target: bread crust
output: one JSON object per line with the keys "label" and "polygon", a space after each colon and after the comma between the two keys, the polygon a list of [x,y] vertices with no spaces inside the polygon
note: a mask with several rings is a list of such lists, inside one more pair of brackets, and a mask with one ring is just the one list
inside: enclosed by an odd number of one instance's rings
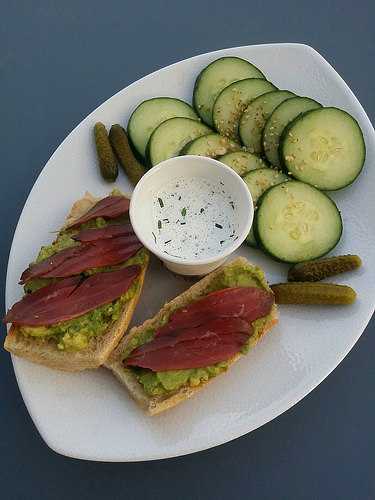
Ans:
{"label": "bread crust", "polygon": [[[155,316],[151,319],[146,320],[142,325],[132,328],[126,336],[122,339],[117,347],[112,353],[104,365],[111,370],[117,379],[125,385],[133,399],[145,410],[148,415],[152,416],[156,415],[173,407],[191,397],[216,378],[215,376],[206,381],[201,382],[197,387],[183,386],[172,394],[165,396],[150,396],[144,391],[143,387],[138,381],[135,375],[131,370],[124,367],[122,361],[122,353],[130,341],[135,336],[141,331],[148,329],[155,329],[162,317],[171,311],[184,306],[201,297],[214,278],[225,268],[230,266],[247,265],[250,263],[245,258],[239,257],[228,264],[212,272],[173,300],[165,304]],[[272,307],[269,319],[260,333],[257,338],[252,340],[250,348],[254,347],[261,337],[275,325],[278,321],[277,307],[275,303]],[[229,360],[228,367],[232,365],[243,356],[240,352]]]}
{"label": "bread crust", "polygon": [[[17,327],[12,325],[5,339],[4,348],[13,354],[54,369],[65,371],[78,371],[97,368],[105,362],[126,331],[130,322],[141,293],[148,264],[149,256],[143,266],[139,278],[139,285],[136,294],[124,306],[120,316],[103,335],[92,339],[88,348],[74,352],[64,351],[57,348],[56,342],[52,339],[47,340],[27,337],[22,334]],[[69,226],[90,209],[99,199],[93,197],[90,193],[86,193],[84,197],[74,203],[63,227]]]}

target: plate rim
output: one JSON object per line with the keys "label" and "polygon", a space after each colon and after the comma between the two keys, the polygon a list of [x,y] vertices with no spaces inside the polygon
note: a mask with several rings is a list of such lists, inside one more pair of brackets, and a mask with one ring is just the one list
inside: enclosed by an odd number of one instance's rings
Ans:
{"label": "plate rim", "polygon": [[[263,409],[268,415],[260,425],[256,424],[248,430],[233,432],[231,436],[223,439],[211,439],[210,443],[200,447],[195,446],[185,447],[183,451],[150,455],[134,458],[113,459],[109,458],[94,458],[83,453],[70,453],[51,443],[49,438],[45,435],[44,430],[40,428],[39,423],[30,410],[30,404],[27,394],[19,378],[17,363],[17,357],[11,354],[12,363],[18,387],[27,410],[33,423],[46,445],[54,452],[70,458],[101,462],[120,463],[150,461],[179,457],[207,450],[235,440],[250,433],[275,419],[296,405],[321,384],[343,361],[361,337],[371,319],[375,310],[375,300],[367,317],[363,318],[350,344],[335,360],[332,366],[316,379],[313,384],[307,384],[300,390],[298,395],[293,398],[288,398],[287,404],[281,402],[275,407]],[[357,97],[346,82],[335,69],[318,51],[308,44],[295,42],[283,42],[279,43],[272,43],[245,45],[224,48],[197,54],[158,68],[119,90],[89,112],[66,136],[54,151],[45,164],[34,181],[33,185],[28,194],[14,230],[7,265],[5,299],[5,308],[8,304],[9,290],[11,286],[9,269],[11,261],[15,251],[14,244],[15,237],[23,215],[27,210],[32,194],[43,172],[49,163],[53,161],[55,156],[81,125],[90,119],[91,115],[106,105],[108,101],[133,86],[141,84],[144,80],[163,70],[168,70],[181,63],[205,56],[224,56],[227,51],[260,47],[270,47],[275,48],[279,47],[294,48],[298,47],[310,53],[316,58],[330,71],[334,73],[335,77],[343,84],[347,92],[351,95],[362,114],[362,119],[366,121],[375,142],[375,130],[366,112]]]}

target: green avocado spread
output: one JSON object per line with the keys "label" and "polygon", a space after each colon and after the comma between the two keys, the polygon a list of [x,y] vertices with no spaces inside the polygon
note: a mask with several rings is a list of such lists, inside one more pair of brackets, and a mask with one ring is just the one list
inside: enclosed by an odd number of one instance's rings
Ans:
{"label": "green avocado spread", "polygon": [[[20,332],[27,336],[50,341],[51,339],[56,342],[58,349],[68,351],[79,351],[88,347],[91,339],[102,335],[112,323],[120,317],[124,304],[136,294],[139,286],[137,279],[125,294],[108,304],[103,305],[76,318],[50,326],[41,326],[35,327],[23,326],[19,328]],[[70,238],[80,230],[88,228],[97,228],[104,227],[108,223],[102,218],[98,218],[76,228],[64,230],[59,233],[56,239],[52,244],[42,247],[36,259],[39,262],[60,251],[79,244]],[[135,255],[119,266],[112,266],[90,269],[82,274],[87,276],[99,272],[105,272],[136,264],[143,265],[147,262],[148,252],[143,248]],[[26,283],[24,289],[26,293],[31,293],[58,279],[36,278]]]}
{"label": "green avocado spread", "polygon": [[[154,372],[148,369],[134,368],[126,368],[134,373],[148,395],[153,396],[162,396],[179,389],[183,386],[187,386],[194,387],[227,370],[229,365],[229,361],[224,361],[214,365],[205,367],[185,370],[173,370],[158,372]],[[238,264],[228,266],[221,271],[205,290],[202,296],[224,288],[237,287],[247,287],[254,286],[264,288],[269,290],[265,277],[261,269],[255,266]],[[154,330],[146,330],[133,338],[126,349],[123,353],[123,360],[137,347],[147,342],[151,341],[154,335]],[[244,354],[255,344],[264,326],[268,319],[268,315],[255,321],[252,324],[254,332],[241,352]],[[162,318],[159,324],[154,326],[156,329],[167,323],[174,310],[170,310],[166,316]]]}

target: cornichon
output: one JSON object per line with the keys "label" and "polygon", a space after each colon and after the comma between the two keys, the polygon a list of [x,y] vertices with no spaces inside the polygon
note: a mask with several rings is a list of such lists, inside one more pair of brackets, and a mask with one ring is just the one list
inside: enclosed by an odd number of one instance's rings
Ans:
{"label": "cornichon", "polygon": [[319,281],[328,277],[349,271],[359,268],[362,264],[360,257],[356,255],[345,255],[341,256],[336,256],[314,261],[307,262],[295,265],[288,271],[288,281],[307,281],[312,282]]}
{"label": "cornichon", "polygon": [[306,304],[329,305],[345,305],[352,304],[356,299],[356,293],[350,286],[326,283],[296,282],[294,283],[284,283],[272,285],[271,287],[275,295],[275,301],[279,304]]}
{"label": "cornichon", "polygon": [[131,182],[135,185],[146,172],[145,168],[138,162],[133,153],[129,144],[128,138],[126,133],[122,126],[118,124],[116,124],[111,127],[109,134],[109,140],[121,166]]}
{"label": "cornichon", "polygon": [[107,131],[103,123],[97,122],[94,127],[94,132],[96,148],[99,161],[99,165],[102,177],[106,180],[111,182],[115,181],[118,175],[118,167],[117,160],[110,144],[108,136]]}

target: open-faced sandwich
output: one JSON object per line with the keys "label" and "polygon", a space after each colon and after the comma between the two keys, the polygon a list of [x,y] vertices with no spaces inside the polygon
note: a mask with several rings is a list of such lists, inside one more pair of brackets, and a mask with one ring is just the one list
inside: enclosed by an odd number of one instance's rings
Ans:
{"label": "open-faced sandwich", "polygon": [[88,194],[74,204],[63,227],[52,244],[42,247],[36,259],[21,275],[20,284],[24,285],[25,296],[8,311],[4,321],[12,324],[5,341],[4,347],[14,354],[56,369],[74,371],[97,367],[103,364],[126,331],[140,295],[149,258],[148,251],[144,249],[134,233],[128,218],[129,200],[119,192],[115,191],[110,195],[100,200]]}
{"label": "open-faced sandwich", "polygon": [[254,345],[277,321],[277,311],[272,291],[269,287],[261,269],[252,265],[244,258],[238,258],[230,263],[212,272],[175,299],[168,303],[151,319],[147,320],[140,326],[132,328],[122,340],[105,364],[127,388],[134,399],[151,415],[157,414],[174,406],[193,395],[215,377],[224,372]]}

